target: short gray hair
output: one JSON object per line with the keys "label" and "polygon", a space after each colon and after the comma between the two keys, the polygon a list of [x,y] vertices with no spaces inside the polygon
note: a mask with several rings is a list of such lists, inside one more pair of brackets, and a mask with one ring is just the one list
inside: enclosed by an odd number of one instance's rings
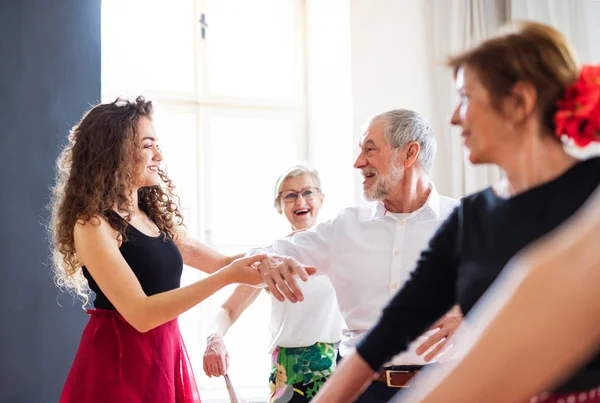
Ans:
{"label": "short gray hair", "polygon": [[299,164],[289,168],[280,175],[276,182],[275,187],[274,204],[275,208],[279,207],[281,187],[282,187],[285,180],[289,178],[296,177],[304,175],[309,175],[315,180],[316,186],[322,192],[320,177],[318,171],[304,164]]}
{"label": "short gray hair", "polygon": [[375,116],[369,120],[367,127],[378,121],[382,121],[386,123],[384,130],[384,136],[389,145],[394,149],[405,147],[409,142],[414,141],[420,145],[420,150],[418,158],[418,162],[427,174],[430,174],[434,162],[437,146],[435,137],[427,121],[420,115],[414,111],[403,109],[397,109],[385,112]]}

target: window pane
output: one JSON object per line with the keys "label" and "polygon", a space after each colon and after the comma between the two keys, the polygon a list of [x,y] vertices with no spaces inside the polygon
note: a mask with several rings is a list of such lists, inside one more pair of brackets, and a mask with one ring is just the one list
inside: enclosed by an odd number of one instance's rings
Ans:
{"label": "window pane", "polygon": [[207,197],[210,215],[207,219],[211,234],[211,244],[219,247],[256,245],[270,243],[278,237],[286,235],[289,231],[289,225],[279,215],[273,206],[275,181],[283,170],[296,163],[303,153],[300,140],[303,134],[301,114],[288,113],[279,115],[275,112],[265,113],[246,111],[213,111],[206,113],[206,121],[208,144],[206,151],[206,165],[210,190]]}
{"label": "window pane", "polygon": [[195,35],[194,30],[196,22],[194,0],[161,1],[135,0],[102,0],[102,79],[103,91],[112,92],[116,90],[120,93],[136,90],[178,91],[192,93],[195,89]]}
{"label": "window pane", "polygon": [[206,20],[209,27],[207,31],[206,46],[207,84],[209,95],[294,100],[298,98],[299,86],[302,78],[298,70],[298,51],[301,47],[297,37],[297,24],[295,16],[295,0],[256,0],[252,1],[242,0],[207,0]]}

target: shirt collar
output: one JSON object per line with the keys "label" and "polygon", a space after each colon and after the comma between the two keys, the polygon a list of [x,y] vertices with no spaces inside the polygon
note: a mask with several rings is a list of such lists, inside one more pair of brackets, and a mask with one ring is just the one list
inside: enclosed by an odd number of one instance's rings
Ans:
{"label": "shirt collar", "polygon": [[[422,207],[415,211],[410,214],[409,218],[417,215],[424,211],[429,211],[434,214],[436,219],[439,219],[440,215],[440,197],[435,187],[435,185],[431,184],[431,190],[429,195],[425,203]],[[387,211],[382,201],[376,201],[370,203],[370,209],[367,221],[372,221],[379,218],[385,216]],[[388,213],[387,217],[392,217]]]}

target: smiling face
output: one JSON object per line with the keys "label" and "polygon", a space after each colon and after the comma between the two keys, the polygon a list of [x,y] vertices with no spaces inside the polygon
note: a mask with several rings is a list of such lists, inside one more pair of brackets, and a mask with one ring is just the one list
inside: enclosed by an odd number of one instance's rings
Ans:
{"label": "smiling face", "polygon": [[150,118],[144,117],[140,119],[138,129],[138,141],[140,149],[138,156],[139,163],[136,170],[138,179],[136,184],[140,187],[155,186],[159,184],[161,180],[159,173],[159,167],[162,160],[162,155],[158,144],[158,140],[154,126]]}
{"label": "smiling face", "polygon": [[294,230],[308,229],[316,224],[319,211],[323,202],[324,196],[318,188],[318,182],[309,174],[303,174],[298,176],[285,178],[280,188],[279,199],[277,209],[280,214],[284,214]]}
{"label": "smiling face", "polygon": [[393,189],[402,179],[404,175],[404,170],[403,166],[396,163],[398,150],[394,150],[384,138],[385,122],[381,121],[374,121],[362,137],[360,143],[361,151],[355,162],[354,167],[361,170],[364,178],[363,185],[363,189],[364,195],[367,200],[381,200],[391,193]]}

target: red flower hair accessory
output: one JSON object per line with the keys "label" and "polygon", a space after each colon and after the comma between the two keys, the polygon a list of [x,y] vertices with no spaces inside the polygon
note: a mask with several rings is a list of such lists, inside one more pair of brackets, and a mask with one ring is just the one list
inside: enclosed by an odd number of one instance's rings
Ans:
{"label": "red flower hair accessory", "polygon": [[571,139],[578,147],[584,147],[593,141],[600,142],[600,65],[586,65],[582,67],[579,78],[575,83],[566,89],[564,97],[557,101],[558,110],[554,116],[555,130],[555,134],[559,137],[565,135]]}

